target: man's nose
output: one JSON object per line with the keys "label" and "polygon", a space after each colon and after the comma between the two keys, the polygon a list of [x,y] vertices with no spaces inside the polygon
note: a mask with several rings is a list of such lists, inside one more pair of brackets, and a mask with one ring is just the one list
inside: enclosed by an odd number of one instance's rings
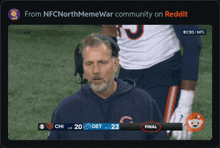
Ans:
{"label": "man's nose", "polygon": [[93,69],[93,73],[94,73],[97,74],[95,73],[100,73],[99,67],[97,63],[95,65],[94,63]]}

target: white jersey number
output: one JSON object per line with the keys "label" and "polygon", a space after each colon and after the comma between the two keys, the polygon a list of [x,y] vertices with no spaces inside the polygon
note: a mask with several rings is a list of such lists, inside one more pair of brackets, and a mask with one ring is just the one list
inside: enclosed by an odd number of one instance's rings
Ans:
{"label": "white jersey number", "polygon": [[138,39],[143,35],[144,31],[144,25],[136,25],[137,28],[135,32],[133,32],[129,29],[124,29],[123,26],[124,25],[118,25],[117,29],[119,38],[121,38],[121,32],[123,28],[125,32],[128,38],[132,40],[137,40]]}

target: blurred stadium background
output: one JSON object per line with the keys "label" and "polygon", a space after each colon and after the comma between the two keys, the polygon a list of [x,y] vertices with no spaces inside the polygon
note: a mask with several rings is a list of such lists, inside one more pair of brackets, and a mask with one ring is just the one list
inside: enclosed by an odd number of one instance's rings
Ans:
{"label": "blurred stadium background", "polygon": [[[74,50],[77,45],[86,35],[101,31],[101,27],[93,25],[11,25],[8,29],[8,125],[8,138],[11,140],[46,140],[49,131],[38,131],[37,123],[46,123],[51,121],[52,114],[58,103],[68,96],[80,90],[80,85],[74,83]],[[193,134],[192,140],[210,140],[212,137],[212,29],[211,25],[200,25],[200,29],[207,29],[207,35],[201,36],[203,47],[200,58],[200,67],[199,78],[196,89],[195,100],[193,106],[193,112],[201,113],[205,119],[205,125],[202,130]],[[78,82],[80,79],[78,76],[77,78]]]}

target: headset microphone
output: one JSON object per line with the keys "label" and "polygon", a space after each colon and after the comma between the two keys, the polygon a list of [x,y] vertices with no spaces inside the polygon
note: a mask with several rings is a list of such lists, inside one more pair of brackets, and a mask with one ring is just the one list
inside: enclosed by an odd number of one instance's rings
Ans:
{"label": "headset microphone", "polygon": [[87,79],[82,79],[81,84],[85,84],[89,82],[88,81]]}

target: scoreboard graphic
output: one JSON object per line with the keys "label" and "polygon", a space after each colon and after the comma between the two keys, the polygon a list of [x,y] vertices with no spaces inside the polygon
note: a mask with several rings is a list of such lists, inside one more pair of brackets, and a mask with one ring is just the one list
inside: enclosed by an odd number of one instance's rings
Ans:
{"label": "scoreboard graphic", "polygon": [[132,130],[132,131],[136,130],[141,130],[145,132],[157,132],[161,130],[182,130],[182,123],[163,123],[163,124],[152,121],[148,121],[150,122],[140,123],[38,123],[38,130],[48,130],[67,131],[96,131],[100,130],[113,131],[127,131]]}

